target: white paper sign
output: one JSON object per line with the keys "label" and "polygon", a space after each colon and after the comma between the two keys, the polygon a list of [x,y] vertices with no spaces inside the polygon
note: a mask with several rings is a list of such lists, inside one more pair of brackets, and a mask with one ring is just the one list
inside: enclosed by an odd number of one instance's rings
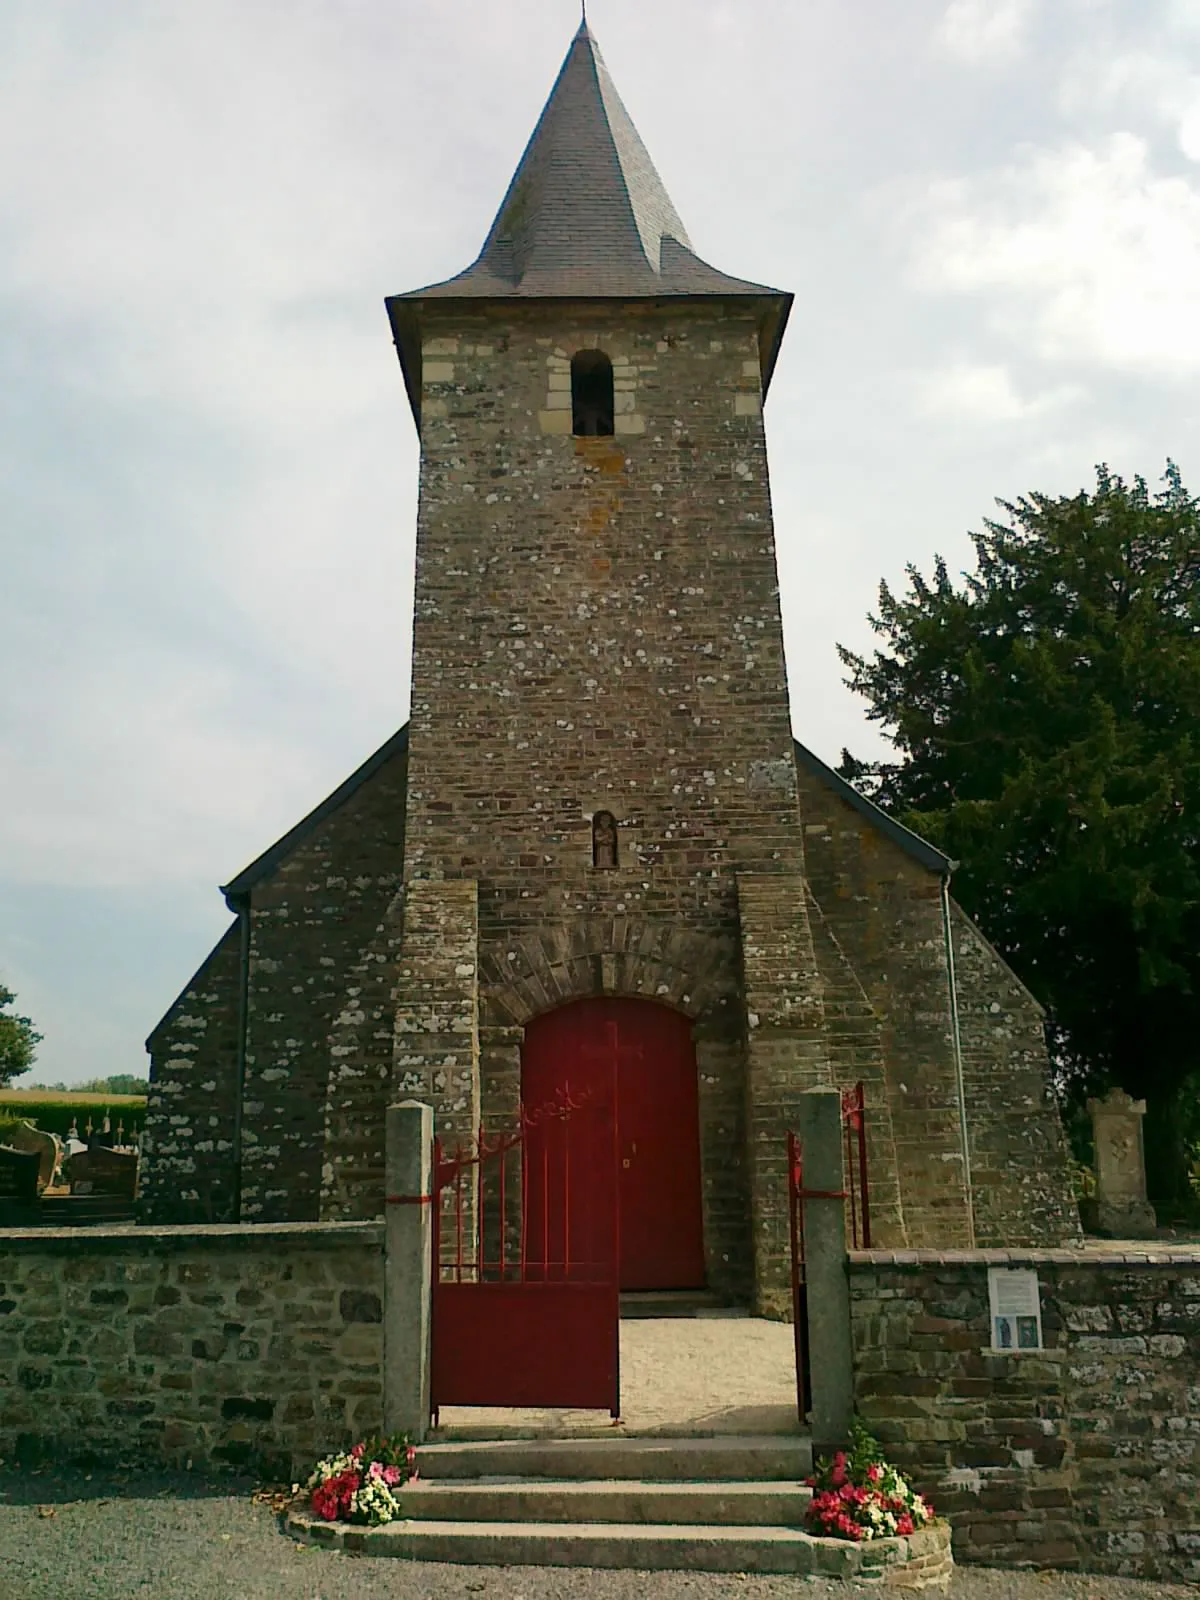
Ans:
{"label": "white paper sign", "polygon": [[992,1348],[1000,1350],[1035,1350],[1043,1348],[1038,1274],[1031,1270],[990,1268],[988,1273],[992,1336]]}

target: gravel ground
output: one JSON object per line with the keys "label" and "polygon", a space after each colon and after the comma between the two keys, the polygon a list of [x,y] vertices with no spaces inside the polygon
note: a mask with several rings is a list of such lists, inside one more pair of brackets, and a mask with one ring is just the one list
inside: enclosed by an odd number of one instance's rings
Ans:
{"label": "gravel ground", "polygon": [[[658,1600],[798,1600],[829,1600],[881,1595],[878,1588],[781,1577],[515,1568],[460,1567],[352,1558],[299,1546],[280,1533],[270,1506],[254,1502],[250,1482],[92,1472],[37,1473],[0,1466],[0,1600],[345,1600],[458,1600],[481,1593],[494,1600],[642,1600],[648,1591]],[[948,1593],[954,1600],[1194,1600],[1200,1590],[1113,1578],[960,1569]]]}

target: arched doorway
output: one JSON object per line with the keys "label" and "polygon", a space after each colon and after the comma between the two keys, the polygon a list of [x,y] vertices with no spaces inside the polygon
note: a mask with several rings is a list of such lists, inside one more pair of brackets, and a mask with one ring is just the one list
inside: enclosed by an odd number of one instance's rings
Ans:
{"label": "arched doorway", "polygon": [[[629,1290],[703,1287],[705,1279],[699,1141],[697,1067],[689,1019],[653,1000],[598,998],[573,1002],[535,1018],[527,1025],[522,1053],[522,1098],[527,1110],[534,1111],[565,1090],[615,1107],[615,1136],[594,1160],[577,1166],[577,1182],[587,1186],[571,1199],[571,1211],[586,1231],[598,1226],[589,1219],[617,1213],[619,1229],[620,1287]],[[538,1131],[533,1127],[527,1136],[527,1159],[538,1161]]]}

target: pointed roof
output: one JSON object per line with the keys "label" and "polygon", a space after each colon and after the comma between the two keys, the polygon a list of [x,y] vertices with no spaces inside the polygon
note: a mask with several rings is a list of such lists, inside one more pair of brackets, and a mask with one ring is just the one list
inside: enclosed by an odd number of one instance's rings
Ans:
{"label": "pointed roof", "polygon": [[578,30],[476,262],[452,279],[389,298],[387,303],[415,410],[420,387],[419,346],[413,308],[431,300],[538,298],[623,299],[695,296],[752,297],[765,301],[762,332],[764,389],[770,376],[792,296],[718,271],[694,253],[682,222],[621,99],[585,20]]}

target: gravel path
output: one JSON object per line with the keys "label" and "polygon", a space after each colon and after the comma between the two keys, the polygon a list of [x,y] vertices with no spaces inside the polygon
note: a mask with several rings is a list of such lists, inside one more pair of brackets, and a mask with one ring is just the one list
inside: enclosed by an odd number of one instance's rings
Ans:
{"label": "gravel path", "polygon": [[[463,1567],[356,1559],[298,1546],[282,1535],[268,1506],[252,1502],[250,1483],[82,1472],[36,1473],[0,1467],[0,1600],[347,1600],[458,1600],[483,1593],[490,1600],[646,1600],[790,1600],[881,1599],[879,1588],[781,1577],[547,1569]],[[1109,1578],[977,1570],[959,1570],[950,1589],[951,1600],[1179,1600],[1200,1595],[1200,1590]]]}

